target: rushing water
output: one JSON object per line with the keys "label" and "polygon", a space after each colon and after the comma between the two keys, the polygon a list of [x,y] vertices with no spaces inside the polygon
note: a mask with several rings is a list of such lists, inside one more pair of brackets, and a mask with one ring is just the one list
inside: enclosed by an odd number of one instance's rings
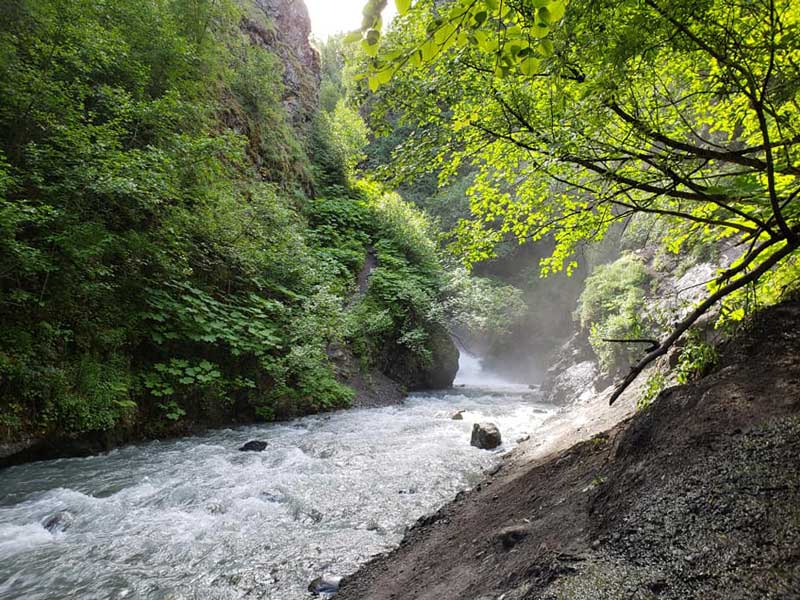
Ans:
{"label": "rushing water", "polygon": [[[216,431],[202,436],[122,448],[101,456],[43,462],[0,471],[0,599],[50,600],[81,599],[190,599],[205,600],[243,598],[292,600],[304,598],[309,580],[323,573],[349,574],[372,555],[397,545],[406,527],[478,480],[520,436],[535,429],[552,411],[531,392],[517,386],[494,390],[464,387],[445,393],[412,395],[402,406],[314,416],[283,424]],[[496,452],[479,451],[468,444],[473,421],[495,421],[504,436],[504,446]],[[42,525],[58,511],[69,511],[70,526],[50,532]],[[264,453],[242,453],[236,449],[251,438],[270,444]],[[450,419],[455,410],[466,410],[462,422]]]}

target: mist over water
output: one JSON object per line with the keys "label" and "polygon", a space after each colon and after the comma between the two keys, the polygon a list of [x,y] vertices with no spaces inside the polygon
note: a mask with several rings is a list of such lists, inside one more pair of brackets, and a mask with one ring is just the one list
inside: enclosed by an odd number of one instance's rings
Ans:
{"label": "mist over water", "polygon": [[[374,554],[398,545],[407,526],[452,498],[460,490],[473,485],[521,436],[534,430],[552,411],[532,391],[491,378],[483,378],[467,356],[458,380],[470,387],[443,393],[414,395],[400,406],[369,410],[355,410],[305,418],[290,423],[217,431],[201,436],[124,448],[102,456],[35,463],[0,471],[0,600],[101,599],[216,599],[251,598],[290,600],[304,597],[309,580],[324,573],[347,575]],[[492,420],[501,430],[505,445],[495,453],[478,450],[468,445],[473,421]],[[68,511],[75,518],[67,530],[51,532],[42,527],[47,518],[60,511]],[[241,453],[237,448],[253,438],[270,444],[264,453]],[[465,410],[463,422],[450,419],[455,410]]]}
{"label": "mist over water", "polygon": [[503,389],[507,388],[524,389],[528,386],[515,383],[508,380],[497,374],[484,370],[481,359],[462,348],[459,348],[460,353],[459,360],[459,369],[453,386],[461,386],[485,388],[498,388]]}

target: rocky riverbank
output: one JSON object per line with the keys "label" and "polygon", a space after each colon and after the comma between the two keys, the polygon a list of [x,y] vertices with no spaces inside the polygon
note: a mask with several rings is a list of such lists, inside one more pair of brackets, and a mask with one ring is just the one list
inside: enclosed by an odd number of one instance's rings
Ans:
{"label": "rocky riverbank", "polygon": [[568,598],[573,599],[797,598],[800,593],[800,477],[796,462],[800,447],[800,302],[790,302],[757,314],[747,329],[721,349],[718,369],[698,383],[666,389],[649,409],[566,449],[566,441],[582,438],[631,410],[631,395],[624,406],[616,405],[603,420],[599,411],[604,398],[595,398],[585,410],[586,419],[567,438],[554,430],[530,442],[498,472],[410,530],[398,550],[376,558],[344,582],[336,600],[437,599],[511,600]]}

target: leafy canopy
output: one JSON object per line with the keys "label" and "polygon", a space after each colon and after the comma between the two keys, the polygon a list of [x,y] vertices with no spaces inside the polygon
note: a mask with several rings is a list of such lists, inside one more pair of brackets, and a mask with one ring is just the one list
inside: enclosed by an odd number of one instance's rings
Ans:
{"label": "leafy canopy", "polygon": [[[712,285],[707,299],[655,352],[658,356],[709,307],[753,282],[772,288],[790,278],[800,225],[800,104],[800,5],[790,0],[745,1],[717,0],[572,0],[561,19],[551,19],[546,38],[533,2],[503,2],[481,23],[471,16],[468,28],[454,28],[454,38],[431,39],[462,3],[445,4],[445,19],[435,4],[419,2],[382,41],[377,63],[368,55],[362,58],[363,70],[371,74],[375,123],[397,119],[414,130],[394,151],[394,179],[410,179],[433,169],[444,184],[466,165],[478,172],[470,192],[472,218],[460,223],[455,248],[470,264],[492,257],[497,243],[512,238],[520,242],[553,239],[555,251],[541,262],[543,274],[574,270],[579,246],[601,239],[612,225],[639,213],[655,214],[669,223],[661,242],[677,253],[689,239],[742,246],[743,256]],[[523,49],[525,40],[545,39],[529,51]],[[377,65],[391,65],[393,69],[375,71]]]}
{"label": "leafy canopy", "polygon": [[543,59],[552,55],[554,48],[552,42],[546,39],[551,30],[564,16],[568,0],[456,0],[446,3],[429,0],[420,0],[412,4],[411,0],[396,0],[396,5],[403,27],[422,20],[426,26],[416,37],[413,44],[400,46],[389,43],[381,50],[382,11],[387,4],[386,0],[370,0],[365,7],[362,28],[348,36],[347,41],[360,41],[363,52],[371,58],[368,79],[369,88],[373,91],[388,83],[397,72],[405,67],[418,68],[431,64],[444,54],[469,48],[490,58],[492,72],[501,76],[515,74],[532,75],[538,71]]}

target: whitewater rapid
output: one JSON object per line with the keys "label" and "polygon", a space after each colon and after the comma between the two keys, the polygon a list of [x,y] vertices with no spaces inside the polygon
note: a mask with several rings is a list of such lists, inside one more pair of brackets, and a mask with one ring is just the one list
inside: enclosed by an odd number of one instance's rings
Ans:
{"label": "whitewater rapid", "polygon": [[[287,423],[217,431],[191,438],[126,447],[101,456],[36,463],[0,471],[0,600],[112,599],[191,600],[240,599],[291,600],[305,598],[308,581],[324,573],[347,575],[375,554],[397,546],[407,527],[479,480],[521,436],[532,432],[554,409],[540,402],[536,393],[519,386],[488,389],[470,386],[443,393],[413,395],[401,406],[314,416]],[[477,450],[468,443],[474,421],[493,421],[501,429],[505,445],[493,452]],[[65,530],[48,531],[44,526],[48,517],[67,510],[73,521]],[[246,440],[265,440],[269,445],[264,453],[244,453],[237,450]],[[456,410],[464,410],[462,421],[450,419]]]}

